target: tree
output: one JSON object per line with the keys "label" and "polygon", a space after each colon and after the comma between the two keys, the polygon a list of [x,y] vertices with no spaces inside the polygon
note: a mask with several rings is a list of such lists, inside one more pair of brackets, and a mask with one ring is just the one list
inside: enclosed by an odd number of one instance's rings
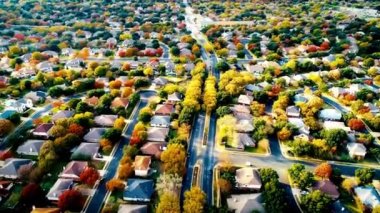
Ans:
{"label": "tree", "polygon": [[279,179],[271,179],[270,181],[264,184],[263,199],[265,204],[264,204],[266,212],[271,213],[284,212],[284,208],[286,207],[285,194],[285,190],[281,188],[280,184],[278,180]]}
{"label": "tree", "polygon": [[133,163],[126,163],[119,166],[118,174],[118,178],[121,179],[125,180],[129,178],[132,174],[134,172],[134,168],[132,164]]}
{"label": "tree", "polygon": [[305,195],[301,196],[301,201],[300,203],[302,208],[305,213],[318,213],[329,212],[329,206],[332,202],[331,198],[327,195],[318,190],[315,190]]}
{"label": "tree", "polygon": [[159,196],[163,195],[166,192],[171,192],[174,194],[179,194],[181,190],[182,184],[182,177],[176,174],[171,174],[163,173],[158,177],[156,185],[156,191],[157,191]]}
{"label": "tree", "polygon": [[198,187],[192,187],[190,190],[185,192],[185,198],[183,208],[185,213],[202,213],[204,210],[204,206],[206,202],[206,194]]}
{"label": "tree", "polygon": [[206,111],[210,113],[210,112],[214,110],[217,104],[217,92],[215,87],[216,83],[216,79],[214,76],[210,76],[206,79],[205,84],[204,94],[203,101],[206,108]]}
{"label": "tree", "polygon": [[13,125],[12,122],[6,119],[0,119],[0,136],[6,135],[7,134],[13,129]]}
{"label": "tree", "polygon": [[153,68],[149,66],[147,67],[143,70],[143,72],[145,76],[150,76],[148,77],[153,76],[154,72]]}
{"label": "tree", "polygon": [[357,186],[358,185],[356,180],[352,178],[347,178],[343,180],[342,184],[342,188],[344,188],[348,193],[352,193],[353,192],[353,188]]}
{"label": "tree", "polygon": [[252,112],[253,116],[258,117],[264,115],[265,111],[265,104],[260,104],[259,102],[255,101],[253,101],[250,106],[250,108]]}
{"label": "tree", "polygon": [[67,132],[66,128],[60,125],[55,125],[49,130],[48,134],[52,137],[55,138],[64,136]]}
{"label": "tree", "polygon": [[23,188],[20,195],[20,201],[25,204],[29,206],[34,205],[40,206],[45,200],[45,196],[44,192],[40,186],[41,185],[39,185],[35,183],[30,183],[24,187]]}
{"label": "tree", "polygon": [[162,152],[161,156],[161,160],[163,163],[164,171],[170,174],[177,174],[181,176],[183,175],[185,171],[186,153],[185,149],[182,145],[178,144],[169,144],[166,150]]}
{"label": "tree", "polygon": [[342,145],[342,142],[346,140],[347,136],[346,132],[342,129],[334,129],[326,130],[328,129],[323,129],[321,132],[321,137],[325,139],[330,148],[335,147]]}
{"label": "tree", "polygon": [[330,164],[326,163],[322,163],[316,167],[314,173],[315,171],[315,175],[319,176],[317,177],[326,178],[330,178],[332,174],[333,170],[332,166]]}
{"label": "tree", "polygon": [[107,190],[112,192],[117,190],[118,191],[124,190],[125,186],[125,185],[123,181],[119,179],[114,179],[116,178],[112,179],[106,183],[106,186]]}
{"label": "tree", "polygon": [[129,144],[129,145],[124,146],[123,151],[123,155],[126,156],[130,156],[128,157],[133,158],[139,153],[139,149],[136,146],[132,145]]}
{"label": "tree", "polygon": [[232,189],[232,185],[228,180],[221,178],[218,181],[218,183],[220,190],[222,194],[228,194],[230,193]]}
{"label": "tree", "polygon": [[371,183],[375,175],[375,171],[373,169],[369,168],[359,168],[355,170],[355,177],[359,180],[360,184],[366,184]]}
{"label": "tree", "polygon": [[283,141],[289,139],[289,138],[292,134],[292,133],[288,128],[284,127],[277,133],[277,137],[281,140]]}
{"label": "tree", "polygon": [[64,191],[59,197],[58,202],[58,206],[63,212],[66,211],[73,211],[78,212],[82,209],[84,202],[84,200],[82,195],[79,191],[72,189],[71,189]]}
{"label": "tree", "polygon": [[294,181],[299,187],[299,188],[304,190],[311,186],[313,184],[314,180],[314,176],[311,172],[307,171],[302,171],[304,172],[301,172],[297,180],[296,178],[296,181]]}
{"label": "tree", "polygon": [[114,123],[114,128],[122,130],[124,127],[126,123],[125,124],[125,120],[124,117],[120,117],[116,119]]}
{"label": "tree", "polygon": [[116,142],[120,139],[121,135],[121,131],[120,129],[110,128],[106,130],[102,137],[102,138],[110,140],[112,142]]}
{"label": "tree", "polygon": [[71,123],[73,124],[70,124],[68,129],[68,133],[71,133],[79,136],[83,136],[85,131],[85,129],[80,125],[75,123]]}
{"label": "tree", "polygon": [[180,204],[178,196],[172,193],[168,192],[169,193],[165,193],[160,197],[160,201],[157,207],[156,212],[159,213],[169,213],[167,212],[174,213],[180,213],[181,211]]}
{"label": "tree", "polygon": [[95,68],[94,74],[98,77],[102,77],[106,76],[107,70],[108,69],[104,66],[99,66]]}
{"label": "tree", "polygon": [[276,171],[271,168],[263,168],[259,170],[262,183],[265,184],[272,181],[273,180],[278,180],[279,177]]}
{"label": "tree", "polygon": [[353,118],[348,121],[348,126],[353,130],[357,131],[361,131],[365,129],[365,125],[364,124],[360,119]]}
{"label": "tree", "polygon": [[226,106],[221,106],[217,108],[216,113],[219,118],[231,113],[233,112],[231,111],[230,107]]}
{"label": "tree", "polygon": [[85,170],[84,169],[80,175],[80,181],[83,183],[87,184],[89,186],[93,186],[100,177],[98,170],[92,167],[87,167]]}

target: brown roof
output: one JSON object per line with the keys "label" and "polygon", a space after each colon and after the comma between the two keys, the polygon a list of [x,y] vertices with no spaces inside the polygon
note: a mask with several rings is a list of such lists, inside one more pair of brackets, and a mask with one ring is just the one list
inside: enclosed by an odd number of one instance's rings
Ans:
{"label": "brown roof", "polygon": [[135,170],[148,170],[151,162],[151,157],[149,156],[142,156],[140,155],[135,157],[135,161],[134,164]]}
{"label": "brown roof", "polygon": [[335,199],[339,198],[340,195],[337,189],[337,186],[329,180],[323,180],[315,183],[313,187],[314,190],[319,190],[324,193],[331,197],[331,198]]}
{"label": "brown roof", "polygon": [[42,132],[46,133],[55,125],[51,123],[45,123],[40,125],[32,132]]}
{"label": "brown roof", "polygon": [[115,98],[112,102],[111,107],[114,108],[123,107],[127,107],[129,102],[130,101],[126,98],[122,98],[119,97]]}
{"label": "brown roof", "polygon": [[152,155],[159,159],[162,152],[163,151],[162,148],[165,147],[166,143],[162,142],[148,142],[142,147],[141,148],[142,153],[146,155]]}
{"label": "brown roof", "polygon": [[85,104],[86,103],[89,105],[94,106],[98,104],[99,100],[99,98],[95,96],[90,97],[92,98],[88,98],[85,100]]}
{"label": "brown roof", "polygon": [[160,104],[156,106],[155,114],[168,115],[170,115],[174,110],[174,105],[170,104]]}

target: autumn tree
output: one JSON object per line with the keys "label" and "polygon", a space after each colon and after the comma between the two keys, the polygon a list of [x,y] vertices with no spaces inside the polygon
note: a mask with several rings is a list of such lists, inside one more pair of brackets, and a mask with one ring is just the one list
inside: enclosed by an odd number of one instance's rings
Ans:
{"label": "autumn tree", "polygon": [[58,206],[63,212],[66,211],[73,211],[78,212],[82,209],[84,202],[84,200],[82,195],[79,191],[72,189],[71,189],[64,191],[59,197],[58,202]]}
{"label": "autumn tree", "polygon": [[174,213],[179,213],[181,212],[180,203],[178,196],[172,193],[168,192],[166,193],[164,193],[161,197],[160,195],[160,200],[156,210],[157,213],[169,213],[167,212]]}
{"label": "autumn tree", "polygon": [[252,101],[251,106],[250,104],[250,108],[252,112],[253,116],[258,117],[264,115],[265,111],[265,104],[262,104],[256,101]]}
{"label": "autumn tree", "polygon": [[329,206],[332,202],[331,198],[327,195],[318,190],[316,190],[304,195],[302,195],[300,204],[302,208],[305,213],[319,213],[328,212],[329,210]]}
{"label": "autumn tree", "polygon": [[353,118],[348,121],[348,126],[353,130],[357,131],[361,131],[365,129],[365,124],[359,119]]}
{"label": "autumn tree", "polygon": [[185,198],[183,207],[185,213],[202,213],[204,210],[204,206],[206,202],[206,194],[198,187],[192,187],[190,190],[185,192]]}
{"label": "autumn tree", "polygon": [[92,167],[87,167],[85,170],[84,169],[80,175],[80,180],[81,182],[86,184],[90,186],[93,186],[100,177],[99,171]]}
{"label": "autumn tree", "polygon": [[316,167],[314,173],[315,171],[315,175],[322,178],[330,178],[332,174],[333,170],[332,166],[330,164],[326,163],[322,163]]}
{"label": "autumn tree", "polygon": [[112,192],[117,190],[119,191],[124,189],[125,187],[125,185],[123,181],[119,179],[114,179],[116,178],[112,179],[106,183],[106,186],[107,190]]}
{"label": "autumn tree", "polygon": [[289,139],[289,138],[292,134],[292,133],[288,128],[284,127],[277,133],[277,136],[279,139],[284,141],[285,140]]}
{"label": "autumn tree", "polygon": [[12,122],[6,119],[0,119],[0,136],[2,136],[9,133],[12,130],[13,126]]}
{"label": "autumn tree", "polygon": [[114,123],[114,128],[119,129],[121,129],[121,131],[124,127],[126,123],[125,124],[125,120],[124,117],[120,117],[116,119]]}
{"label": "autumn tree", "polygon": [[25,204],[29,206],[32,205],[36,205],[38,206],[42,204],[45,200],[45,195],[41,187],[36,183],[29,183],[28,185],[24,186],[21,192],[20,197],[20,201]]}
{"label": "autumn tree", "polygon": [[232,185],[228,180],[221,178],[218,181],[218,185],[222,194],[228,194],[230,193],[232,189]]}
{"label": "autumn tree", "polygon": [[66,128],[62,127],[64,126],[59,125],[55,125],[51,128],[50,128],[49,132],[48,132],[51,137],[55,138],[64,136],[67,132]]}
{"label": "autumn tree", "polygon": [[134,171],[134,169],[132,163],[126,163],[119,166],[118,174],[118,178],[124,180],[128,179],[132,174]]}
{"label": "autumn tree", "polygon": [[346,178],[346,180],[345,178],[341,184],[343,189],[344,189],[349,193],[351,193],[349,194],[353,193],[353,189],[358,185],[357,181],[353,178]]}
{"label": "autumn tree", "polygon": [[180,144],[169,144],[167,148],[161,155],[161,159],[163,163],[164,171],[170,174],[177,174],[181,176],[183,175],[185,171],[186,153],[185,148]]}
{"label": "autumn tree", "polygon": [[79,136],[83,136],[84,134],[85,129],[80,125],[75,123],[71,123],[73,124],[70,124],[68,129],[68,133],[71,133]]}

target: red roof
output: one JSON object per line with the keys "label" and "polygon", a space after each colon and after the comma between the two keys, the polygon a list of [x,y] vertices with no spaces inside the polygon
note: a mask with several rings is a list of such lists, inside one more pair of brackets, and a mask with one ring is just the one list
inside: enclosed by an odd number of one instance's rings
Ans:
{"label": "red roof", "polygon": [[170,104],[160,104],[156,106],[155,114],[166,115],[170,115],[174,110],[174,105]]}

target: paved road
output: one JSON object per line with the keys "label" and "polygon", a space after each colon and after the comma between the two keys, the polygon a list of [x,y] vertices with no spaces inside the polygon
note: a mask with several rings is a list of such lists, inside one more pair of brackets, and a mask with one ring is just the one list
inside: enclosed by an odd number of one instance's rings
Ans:
{"label": "paved road", "polygon": [[117,171],[118,165],[119,167],[119,162],[123,155],[123,147],[128,144],[135,125],[138,121],[138,113],[142,108],[146,106],[148,102],[148,98],[156,95],[156,93],[152,91],[144,91],[140,93],[141,100],[135,108],[135,113],[131,119],[132,121],[122,134],[122,140],[117,145],[116,150],[107,168],[106,167],[106,172],[103,178],[103,180],[99,185],[96,191],[89,202],[88,207],[84,212],[91,213],[99,213],[104,203],[107,194],[106,183],[114,177]]}

